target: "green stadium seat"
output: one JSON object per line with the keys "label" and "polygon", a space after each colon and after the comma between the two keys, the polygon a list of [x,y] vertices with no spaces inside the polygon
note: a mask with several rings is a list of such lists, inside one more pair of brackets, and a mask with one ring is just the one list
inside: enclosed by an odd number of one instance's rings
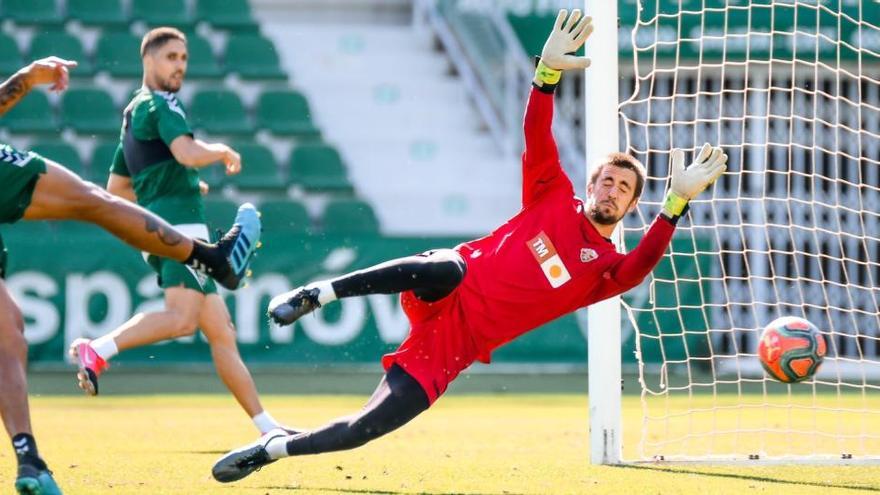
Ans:
{"label": "green stadium seat", "polygon": [[311,221],[304,205],[298,202],[290,201],[273,201],[269,200],[260,204],[259,208],[264,231],[273,233],[296,234],[307,234],[311,232]]}
{"label": "green stadium seat", "polygon": [[198,0],[196,7],[196,18],[202,20],[209,22],[213,27],[221,29],[228,29],[238,31],[254,31],[258,30],[258,25],[253,18],[250,7],[247,0]]}
{"label": "green stadium seat", "polygon": [[306,190],[345,193],[351,193],[353,189],[347,177],[346,169],[337,150],[330,146],[323,144],[305,144],[294,148],[290,158],[288,180],[302,185]]}
{"label": "green stadium seat", "polygon": [[204,199],[206,217],[213,240],[215,230],[220,229],[224,231],[228,230],[232,225],[237,212],[238,206],[236,203],[222,197],[214,195],[207,195]]}
{"label": "green stadium seat", "polygon": [[24,65],[20,51],[16,42],[13,38],[5,34],[0,33],[0,75],[5,76],[11,76]]}
{"label": "green stadium seat", "polygon": [[209,133],[216,134],[250,134],[254,130],[248,118],[241,100],[235,92],[224,90],[205,90],[196,93],[190,105],[190,116],[193,127],[202,129]]}
{"label": "green stadium seat", "polygon": [[240,174],[233,176],[227,176],[225,183],[234,185],[240,189],[281,190],[286,189],[286,185],[280,176],[279,169],[273,155],[269,149],[261,145],[252,143],[243,143],[232,146],[242,155],[242,170]]}
{"label": "green stadium seat", "polygon": [[145,22],[148,26],[170,26],[179,28],[183,30],[191,30],[194,23],[186,8],[186,4],[184,0],[134,0],[132,4],[132,19]]}
{"label": "green stadium seat", "polygon": [[34,152],[51,160],[63,166],[81,177],[85,177],[86,170],[77,150],[71,145],[61,141],[54,141],[52,142],[40,142],[32,144],[29,149]]}
{"label": "green stadium seat", "polygon": [[118,140],[100,141],[95,147],[92,153],[90,162],[89,171],[90,180],[101,185],[105,185],[110,174],[110,170],[116,149],[119,143]]}
{"label": "green stadium seat", "polygon": [[30,45],[29,58],[34,60],[54,55],[68,60],[72,60],[78,62],[78,66],[70,71],[71,76],[76,77],[88,77],[92,76],[94,72],[92,64],[86,55],[81,42],[77,37],[61,31],[52,31],[38,34],[33,38]]}
{"label": "green stadium seat", "polygon": [[233,36],[229,38],[224,55],[227,72],[236,72],[244,79],[287,79],[286,75],[280,68],[278,55],[274,45],[270,40],[259,35],[245,35],[241,36]]}
{"label": "green stadium seat", "polygon": [[341,199],[331,202],[326,206],[322,219],[323,231],[327,234],[335,235],[344,234],[358,234],[363,235],[379,233],[379,222],[371,206],[362,200],[354,199]]}
{"label": "green stadium seat", "polygon": [[197,35],[192,35],[187,37],[188,60],[187,77],[198,78],[219,78],[224,75],[221,69],[208,41]]}
{"label": "green stadium seat", "polygon": [[7,113],[0,118],[0,123],[12,133],[55,133],[59,131],[59,127],[47,96],[43,91],[35,90],[24,97]]}
{"label": "green stadium seat", "polygon": [[122,78],[142,78],[142,63],[140,55],[140,49],[141,39],[129,33],[112,33],[104,33],[99,40],[95,52],[96,70],[109,72],[110,76]]}
{"label": "green stadium seat", "polygon": [[67,0],[67,15],[69,19],[77,20],[82,24],[86,26],[96,26],[108,29],[117,29],[128,25],[129,20],[123,9],[121,0]]}
{"label": "green stadium seat", "polygon": [[37,25],[48,28],[56,28],[62,25],[63,19],[57,10],[55,0],[3,0],[3,17],[14,20],[17,24],[28,25]]}
{"label": "green stadium seat", "polygon": [[307,100],[300,92],[279,90],[263,92],[259,97],[256,110],[257,128],[266,129],[277,135],[294,135],[306,137],[316,137],[320,135],[320,131],[312,122],[310,109]]}
{"label": "green stadium seat", "polygon": [[97,134],[118,135],[122,124],[121,112],[117,111],[110,95],[101,89],[72,89],[63,94],[61,102],[61,119],[64,126],[69,127],[81,134]]}

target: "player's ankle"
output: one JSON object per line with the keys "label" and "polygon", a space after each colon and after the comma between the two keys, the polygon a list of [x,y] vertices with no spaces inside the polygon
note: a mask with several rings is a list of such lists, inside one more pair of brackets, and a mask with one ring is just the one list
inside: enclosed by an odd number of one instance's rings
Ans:
{"label": "player's ankle", "polygon": [[43,470],[47,469],[47,465],[40,457],[37,449],[36,442],[33,436],[27,433],[20,433],[12,437],[12,442],[16,455],[17,460],[19,465],[30,465],[39,470]]}
{"label": "player's ankle", "polygon": [[252,421],[262,436],[263,435],[274,429],[283,427],[267,411],[263,411],[252,417]]}
{"label": "player's ankle", "polygon": [[337,299],[336,293],[333,287],[332,282],[328,281],[318,281],[307,285],[304,289],[318,289],[318,303],[323,306],[330,302],[336,301]]}
{"label": "player's ankle", "polygon": [[228,270],[228,264],[224,255],[216,244],[209,244],[199,240],[193,240],[193,250],[189,257],[184,261],[184,264],[200,271],[207,272],[216,277],[222,275],[224,270]]}
{"label": "player's ankle", "polygon": [[275,460],[291,456],[290,455],[287,448],[288,441],[290,437],[286,436],[281,436],[270,439],[265,446],[266,451],[272,460]]}

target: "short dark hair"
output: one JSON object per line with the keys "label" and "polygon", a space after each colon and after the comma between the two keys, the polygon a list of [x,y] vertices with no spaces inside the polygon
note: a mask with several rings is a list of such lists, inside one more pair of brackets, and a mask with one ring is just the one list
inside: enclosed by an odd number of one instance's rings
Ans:
{"label": "short dark hair", "polygon": [[609,165],[631,170],[636,174],[637,180],[634,190],[634,198],[639,198],[642,193],[647,174],[644,166],[639,160],[632,156],[621,152],[613,152],[606,156],[605,160],[598,166],[594,167],[590,176],[590,183],[594,185],[597,181],[602,169],[605,165]]}
{"label": "short dark hair", "polygon": [[140,50],[142,59],[146,54],[162,47],[169,41],[176,39],[185,43],[187,42],[185,34],[176,28],[170,27],[158,27],[147,32],[143,37]]}

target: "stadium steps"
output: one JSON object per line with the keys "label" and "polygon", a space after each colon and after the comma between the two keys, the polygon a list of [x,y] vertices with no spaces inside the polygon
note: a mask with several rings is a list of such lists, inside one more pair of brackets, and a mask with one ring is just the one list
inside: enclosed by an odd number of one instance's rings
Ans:
{"label": "stadium steps", "polygon": [[[434,51],[433,43],[407,25],[351,23],[302,24],[294,27],[264,19],[263,32],[276,43],[283,66],[293,74],[298,86],[306,92],[316,120],[326,141],[337,146],[349,169],[349,175],[357,191],[373,205],[385,233],[468,235],[485,233],[519,211],[520,167],[518,161],[504,160],[495,148],[492,138],[483,128],[460,82],[451,73],[451,64],[444,54]],[[475,181],[469,177],[477,167],[482,178]],[[424,163],[425,155],[430,155],[429,166]]]}

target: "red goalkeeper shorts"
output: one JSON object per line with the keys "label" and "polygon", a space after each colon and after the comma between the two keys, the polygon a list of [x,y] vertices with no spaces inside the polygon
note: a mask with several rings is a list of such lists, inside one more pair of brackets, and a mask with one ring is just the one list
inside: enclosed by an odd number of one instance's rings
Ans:
{"label": "red goalkeeper shorts", "polygon": [[411,324],[410,333],[396,351],[383,356],[382,365],[386,370],[396,363],[420,383],[432,405],[445,392],[449,384],[466,368],[476,360],[477,349],[464,324],[463,312],[459,303],[459,293],[456,289],[451,294],[437,302],[430,303],[420,300],[410,290],[401,294],[401,305]]}

